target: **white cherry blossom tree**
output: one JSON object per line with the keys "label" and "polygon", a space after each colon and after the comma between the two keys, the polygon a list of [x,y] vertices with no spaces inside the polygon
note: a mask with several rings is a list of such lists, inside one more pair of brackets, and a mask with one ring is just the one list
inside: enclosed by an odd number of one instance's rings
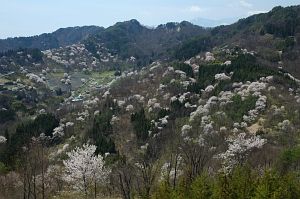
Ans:
{"label": "white cherry blossom tree", "polygon": [[104,183],[108,177],[110,170],[105,167],[104,164],[105,163],[103,157],[100,155],[95,155],[96,146],[87,144],[84,144],[82,148],[77,147],[72,151],[67,154],[69,158],[63,162],[65,169],[65,173],[64,180],[72,184],[74,188],[80,191],[83,191],[87,197],[88,193],[88,189],[93,183],[95,190],[95,197],[97,192],[97,183]]}
{"label": "white cherry blossom tree", "polygon": [[245,160],[250,152],[255,148],[261,148],[268,141],[265,139],[263,139],[258,136],[253,135],[248,137],[246,137],[246,133],[241,133],[236,136],[236,137],[232,138],[228,138],[227,141],[229,143],[227,151],[223,153],[219,154],[219,158],[223,161],[223,171],[226,173],[230,173],[233,168],[237,165],[242,164]]}

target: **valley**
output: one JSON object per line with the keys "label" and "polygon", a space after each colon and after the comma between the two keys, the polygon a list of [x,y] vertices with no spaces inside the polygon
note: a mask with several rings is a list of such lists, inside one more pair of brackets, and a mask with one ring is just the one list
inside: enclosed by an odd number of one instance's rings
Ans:
{"label": "valley", "polygon": [[49,198],[53,199],[84,198],[131,199],[135,198],[156,199],[194,199],[198,198],[225,199],[300,198],[299,162],[300,158],[300,61],[300,6],[276,7],[268,13],[254,15],[229,25],[212,28],[203,28],[184,21],[180,23],[169,23],[152,28],[141,25],[137,20],[119,22],[108,28],[89,26],[61,29],[52,33],[26,38],[9,38],[0,42],[0,198],[14,199]]}

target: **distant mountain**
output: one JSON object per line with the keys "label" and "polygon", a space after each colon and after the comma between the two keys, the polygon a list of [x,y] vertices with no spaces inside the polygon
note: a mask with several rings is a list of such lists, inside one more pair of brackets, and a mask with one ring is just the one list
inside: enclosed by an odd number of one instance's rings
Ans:
{"label": "distant mountain", "polygon": [[177,49],[175,55],[178,55],[177,58],[184,59],[191,57],[200,52],[207,50],[208,47],[223,46],[229,45],[230,46],[238,46],[256,52],[261,59],[269,65],[276,67],[281,67],[299,77],[300,77],[300,67],[299,69],[300,61],[300,6],[292,6],[284,8],[279,6],[274,8],[268,13],[257,14],[244,19],[242,19],[231,25],[224,25],[211,29],[209,37],[204,38],[200,36],[195,37],[187,41]]}
{"label": "distant mountain", "polygon": [[203,28],[185,21],[180,23],[169,23],[161,25],[155,28],[149,28],[140,24],[137,20],[132,20],[118,23],[113,26],[109,27],[99,34],[90,37],[85,42],[87,49],[97,56],[99,44],[103,44],[107,48],[118,54],[123,58],[134,56],[140,64],[137,65],[145,65],[156,59],[167,59],[175,47],[182,44],[182,43],[196,35],[204,35],[209,33],[208,29]]}
{"label": "distant mountain", "polygon": [[202,18],[197,18],[192,20],[191,19],[191,24],[192,23],[199,26],[206,27],[214,27],[222,25],[228,25],[233,23],[239,20],[237,19],[239,18],[229,18],[216,20],[212,19]]}
{"label": "distant mountain", "polygon": [[27,37],[19,37],[4,39],[0,39],[0,52],[2,52],[10,50],[14,50],[20,48],[37,48],[41,50],[51,49],[52,48],[56,48],[72,44],[79,42],[87,38],[92,35],[96,34],[104,30],[104,28],[95,26],[85,26],[81,27],[76,27],[62,28],[52,33],[45,33],[37,36]]}
{"label": "distant mountain", "polygon": [[93,26],[62,28],[52,33],[43,34],[38,36],[28,37],[9,38],[0,40],[0,52],[4,52],[10,50],[15,50],[21,48],[36,48],[42,50],[57,48],[80,42],[84,43],[87,49],[92,53],[94,57],[98,57],[102,47],[106,47],[108,49],[114,54],[118,54],[122,58],[126,59],[132,56],[136,58],[140,65],[144,65],[149,63],[156,59],[167,59],[174,47],[180,45],[185,41],[197,35],[204,35],[210,32],[204,28],[185,21],[180,23],[169,23],[160,25],[155,28],[150,28],[140,24],[136,19],[118,23],[105,29],[101,27]]}
{"label": "distant mountain", "polygon": [[[206,29],[187,22],[162,24],[155,28],[147,28],[135,20],[121,22],[107,28],[69,28],[30,38],[12,39],[12,48],[22,44],[28,48],[0,52],[0,191],[0,199],[33,198],[98,198],[109,193],[110,198],[209,198],[280,198],[293,199],[300,198],[299,166],[300,162],[300,81],[293,77],[300,72],[300,6],[284,8],[277,7],[267,14],[254,15],[230,25]],[[33,46],[44,48],[57,47],[42,52]],[[284,69],[294,74],[286,74]]]}
{"label": "distant mountain", "polygon": [[[92,57],[101,60],[100,53],[104,51],[112,56],[118,55],[121,60],[125,61],[134,56],[137,66],[144,66],[157,60],[161,60],[188,59],[202,52],[211,50],[215,47],[226,46],[245,48],[251,51],[255,51],[261,60],[274,67],[282,67],[300,78],[300,72],[299,68],[300,62],[300,6],[291,6],[286,8],[280,7],[276,7],[268,13],[257,14],[244,19],[241,19],[230,25],[223,25],[213,28],[206,28],[184,21],[180,23],[169,23],[160,25],[155,28],[150,28],[140,24],[136,19],[118,23],[105,29],[100,27],[92,26],[66,28],[60,29],[52,33],[31,37],[12,38],[4,40],[0,40],[0,51],[6,51],[10,49],[27,48],[37,48],[41,50],[56,48],[69,45],[80,42],[92,55]],[[205,21],[208,23],[221,23],[218,21]],[[204,22],[201,24],[206,26]]]}

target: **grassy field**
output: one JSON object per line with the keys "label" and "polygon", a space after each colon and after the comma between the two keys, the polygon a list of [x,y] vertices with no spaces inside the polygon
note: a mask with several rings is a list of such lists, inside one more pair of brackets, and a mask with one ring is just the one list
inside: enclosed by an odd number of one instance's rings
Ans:
{"label": "grassy field", "polygon": [[3,84],[9,81],[9,80],[3,77],[0,77],[0,84]]}
{"label": "grassy field", "polygon": [[[93,86],[95,86],[95,84],[100,85],[105,84],[113,80],[114,76],[114,71],[105,71],[103,72],[91,72],[87,73],[81,72],[68,73],[71,77],[71,82],[72,90],[77,92],[74,94],[78,95],[83,92],[88,90]],[[64,72],[57,72],[55,73],[51,73],[47,74],[47,79],[48,85],[50,89],[54,89],[55,87],[59,87],[63,89],[63,91],[66,87],[66,85],[62,84],[60,80],[63,79]],[[81,80],[82,80],[83,78],[87,81],[83,84]]]}
{"label": "grassy field", "polygon": [[99,84],[105,84],[111,81],[112,81],[112,80],[114,77],[114,71],[107,71],[99,73],[95,72],[91,74],[91,78],[95,79],[95,81]]}
{"label": "grassy field", "polygon": [[114,76],[114,72],[112,71],[106,71],[104,72],[99,73],[97,72],[93,72],[89,75],[87,75],[87,78],[84,78],[88,81],[86,83],[81,85],[76,91],[75,95],[78,95],[83,92],[88,90],[92,87],[95,82],[99,85],[102,85],[108,83],[113,80]]}

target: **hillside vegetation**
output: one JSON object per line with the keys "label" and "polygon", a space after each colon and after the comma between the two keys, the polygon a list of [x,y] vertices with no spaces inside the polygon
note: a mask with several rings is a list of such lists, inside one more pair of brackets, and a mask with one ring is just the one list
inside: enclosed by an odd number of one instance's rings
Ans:
{"label": "hillside vegetation", "polygon": [[62,30],[60,47],[38,48],[19,48],[0,53],[0,198],[15,199],[21,198],[28,199],[48,198],[73,199],[93,198],[156,199],[288,199],[300,198],[299,164],[300,160],[300,83],[298,69],[299,6],[285,8],[277,7],[270,12],[249,17],[229,26],[222,26],[212,29],[204,29],[186,22],[165,24],[151,29],[134,20],[118,23],[106,29],[95,30],[94,34],[84,38],[88,31],[81,34]]}

